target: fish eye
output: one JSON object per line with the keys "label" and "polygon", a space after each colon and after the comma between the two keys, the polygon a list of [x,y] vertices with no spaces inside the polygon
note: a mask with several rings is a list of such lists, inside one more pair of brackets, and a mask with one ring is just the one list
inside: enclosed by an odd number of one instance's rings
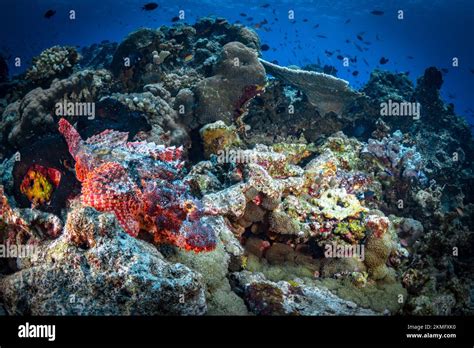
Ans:
{"label": "fish eye", "polygon": [[195,207],[195,203],[189,200],[183,203],[183,209],[188,213],[194,211],[196,206]]}

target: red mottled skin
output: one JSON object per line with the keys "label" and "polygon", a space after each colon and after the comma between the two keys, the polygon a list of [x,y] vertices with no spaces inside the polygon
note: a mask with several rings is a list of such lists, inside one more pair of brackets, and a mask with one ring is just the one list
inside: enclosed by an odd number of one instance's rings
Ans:
{"label": "red mottled skin", "polygon": [[75,167],[77,179],[82,183],[82,203],[101,211],[114,213],[123,229],[132,236],[136,237],[142,229],[152,234],[154,243],[166,243],[197,252],[214,250],[216,244],[216,237],[211,227],[200,220],[201,216],[213,214],[190,195],[188,186],[178,179],[183,165],[181,161],[182,148],[159,146],[152,143],[127,141],[128,133],[106,130],[83,141],[74,127],[62,118],[59,122],[59,130],[65,137],[71,154],[76,162]]}

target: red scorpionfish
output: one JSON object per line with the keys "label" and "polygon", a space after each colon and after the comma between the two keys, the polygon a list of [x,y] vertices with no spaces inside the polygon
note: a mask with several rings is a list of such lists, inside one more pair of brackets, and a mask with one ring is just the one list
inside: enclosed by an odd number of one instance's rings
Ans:
{"label": "red scorpionfish", "polygon": [[106,130],[85,140],[82,139],[76,129],[65,119],[60,119],[59,130],[65,138],[70,152],[76,162],[75,167],[77,179],[82,183],[82,202],[100,211],[114,213],[123,229],[135,238],[141,230],[147,231],[152,235],[154,244],[166,243],[197,252],[214,250],[216,243],[216,237],[212,228],[201,220],[202,216],[212,214],[212,209],[206,209],[201,202],[193,198],[189,191],[189,186],[179,179],[184,162],[181,161],[182,147],[168,147],[145,142],[128,142],[128,133],[111,130]]}

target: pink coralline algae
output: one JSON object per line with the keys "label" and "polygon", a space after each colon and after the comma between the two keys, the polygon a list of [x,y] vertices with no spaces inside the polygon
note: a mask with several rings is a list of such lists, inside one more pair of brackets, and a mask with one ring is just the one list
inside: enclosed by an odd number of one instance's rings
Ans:
{"label": "pink coralline algae", "polygon": [[170,147],[144,142],[127,142],[128,133],[108,130],[84,140],[68,121],[61,119],[59,123],[59,130],[65,137],[71,154],[76,162],[75,166],[77,179],[82,183],[82,203],[100,211],[114,213],[123,229],[132,236],[137,237],[140,231],[148,231],[153,237],[153,242],[157,244],[166,243],[197,252],[213,250],[217,244],[214,232],[210,226],[201,221],[201,217],[213,213],[191,196],[189,186],[179,178],[184,164],[181,160],[182,148]]}

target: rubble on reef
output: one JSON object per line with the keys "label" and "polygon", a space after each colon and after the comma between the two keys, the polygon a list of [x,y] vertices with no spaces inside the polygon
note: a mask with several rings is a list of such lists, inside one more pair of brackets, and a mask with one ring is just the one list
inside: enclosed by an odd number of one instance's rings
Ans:
{"label": "rubble on reef", "polygon": [[341,299],[326,289],[301,285],[295,282],[287,282],[281,281],[276,283],[266,280],[264,276],[260,273],[251,273],[247,271],[231,274],[232,281],[236,283],[237,291],[241,293],[245,300],[251,311],[258,315],[376,315],[373,311],[359,307],[353,302]]}
{"label": "rubble on reef", "polygon": [[[230,24],[224,18],[202,18],[192,25],[179,24],[151,29],[142,28],[130,34],[120,43],[103,42],[81,49],[81,58],[74,48],[56,46],[42,52],[23,76],[6,81],[8,92],[0,90],[0,251],[25,245],[36,253],[20,256],[16,254],[0,258],[0,308],[10,315],[458,315],[474,314],[472,253],[474,216],[474,144],[468,124],[441,100],[442,73],[432,66],[413,84],[405,74],[374,69],[367,84],[356,92],[329,67],[284,67],[262,60],[258,35],[246,26]],[[381,104],[390,102],[420,103],[419,114],[408,117],[381,116]],[[56,113],[57,103],[94,103],[94,117]]]}

